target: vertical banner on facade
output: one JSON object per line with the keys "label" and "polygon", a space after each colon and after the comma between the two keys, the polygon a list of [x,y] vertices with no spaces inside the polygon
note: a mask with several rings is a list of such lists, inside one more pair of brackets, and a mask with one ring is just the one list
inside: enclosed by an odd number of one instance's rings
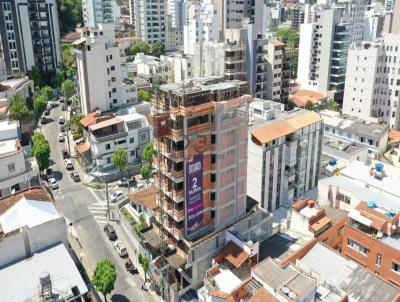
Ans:
{"label": "vertical banner on facade", "polygon": [[189,235],[199,230],[202,225],[203,217],[203,155],[202,153],[193,157],[193,161],[186,163],[185,176],[185,191],[186,213],[187,220],[186,229],[186,235]]}

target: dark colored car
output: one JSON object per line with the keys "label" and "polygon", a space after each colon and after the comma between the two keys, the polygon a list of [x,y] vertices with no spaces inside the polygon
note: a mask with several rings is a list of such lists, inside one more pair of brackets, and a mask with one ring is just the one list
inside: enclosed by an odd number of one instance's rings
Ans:
{"label": "dark colored car", "polygon": [[46,171],[45,176],[46,174],[46,179],[53,178],[54,178],[53,171],[51,168],[50,168],[46,169]]}
{"label": "dark colored car", "polygon": [[47,118],[44,116],[42,116],[40,120],[41,122],[41,124],[46,124],[47,122]]}
{"label": "dark colored car", "polygon": [[50,110],[45,110],[44,113],[45,116],[49,116],[50,114]]}
{"label": "dark colored car", "polygon": [[71,157],[70,156],[68,152],[69,151],[63,150],[62,149],[62,153],[63,159],[67,159]]}
{"label": "dark colored car", "polygon": [[77,172],[73,172],[69,175],[71,175],[71,177],[75,182],[79,182],[80,181],[80,177],[78,173]]}
{"label": "dark colored car", "polygon": [[104,231],[106,234],[109,240],[113,241],[117,239],[118,239],[118,237],[113,227],[109,224],[108,224],[104,226]]}

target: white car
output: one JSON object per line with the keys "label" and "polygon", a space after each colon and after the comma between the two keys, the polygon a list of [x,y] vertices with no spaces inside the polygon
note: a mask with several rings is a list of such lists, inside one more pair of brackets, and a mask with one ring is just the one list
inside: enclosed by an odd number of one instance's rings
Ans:
{"label": "white car", "polygon": [[49,111],[53,108],[53,105],[50,103],[49,102],[46,106],[46,110],[50,110]]}
{"label": "white car", "polygon": [[122,191],[117,191],[112,193],[110,201],[114,203],[124,198],[124,195]]}
{"label": "white car", "polygon": [[70,170],[74,169],[73,164],[71,160],[72,159],[64,159],[64,164],[66,168],[66,169]]}
{"label": "white car", "polygon": [[59,133],[58,136],[58,141],[60,142],[64,142],[65,140],[64,134],[63,133]]}
{"label": "white car", "polygon": [[114,246],[120,257],[124,257],[128,255],[128,253],[126,247],[124,243],[120,241],[116,241],[114,244]]}
{"label": "white car", "polygon": [[49,178],[48,181],[51,188],[52,189],[56,189],[58,188],[58,184],[55,178],[51,177],[53,178]]}
{"label": "white car", "polygon": [[60,116],[59,119],[59,124],[61,124],[61,125],[65,123],[65,118],[62,116]]}

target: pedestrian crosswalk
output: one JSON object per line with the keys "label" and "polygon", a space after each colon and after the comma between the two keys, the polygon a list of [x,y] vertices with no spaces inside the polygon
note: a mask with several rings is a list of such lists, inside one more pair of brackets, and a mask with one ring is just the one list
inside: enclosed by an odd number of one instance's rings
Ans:
{"label": "pedestrian crosswalk", "polygon": [[98,202],[89,205],[88,208],[92,215],[94,217],[98,224],[103,225],[107,224],[107,208],[108,210],[107,203],[105,202]]}

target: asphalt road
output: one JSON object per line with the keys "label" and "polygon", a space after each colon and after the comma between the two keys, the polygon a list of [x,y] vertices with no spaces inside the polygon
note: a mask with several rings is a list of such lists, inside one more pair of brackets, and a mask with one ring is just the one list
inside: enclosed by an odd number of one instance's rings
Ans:
{"label": "asphalt road", "polygon": [[[51,167],[59,185],[58,189],[53,190],[53,194],[56,201],[56,205],[64,215],[68,222],[73,224],[68,230],[77,237],[82,247],[82,252],[78,257],[85,260],[81,262],[85,264],[88,275],[91,276],[97,261],[107,258],[114,262],[117,270],[117,278],[114,291],[111,294],[112,301],[156,301],[148,292],[142,292],[141,287],[143,280],[139,275],[133,275],[127,272],[124,265],[127,259],[121,259],[114,249],[112,242],[110,242],[103,231],[103,227],[107,220],[106,214],[107,208],[105,193],[103,190],[97,190],[89,188],[80,182],[74,182],[70,176],[70,172],[65,169],[61,152],[65,148],[65,144],[58,141],[59,126],[58,119],[61,115],[67,117],[67,113],[61,111],[61,106],[52,109],[49,117],[51,120],[46,124],[41,126],[41,130],[51,146]],[[124,232],[119,225],[111,223],[114,227],[120,240],[124,242],[127,246],[130,257],[135,265],[137,265],[137,260],[131,247],[132,245]],[[75,171],[82,175],[80,168],[76,162],[74,162]],[[116,188],[111,188],[110,193],[116,190]]]}

